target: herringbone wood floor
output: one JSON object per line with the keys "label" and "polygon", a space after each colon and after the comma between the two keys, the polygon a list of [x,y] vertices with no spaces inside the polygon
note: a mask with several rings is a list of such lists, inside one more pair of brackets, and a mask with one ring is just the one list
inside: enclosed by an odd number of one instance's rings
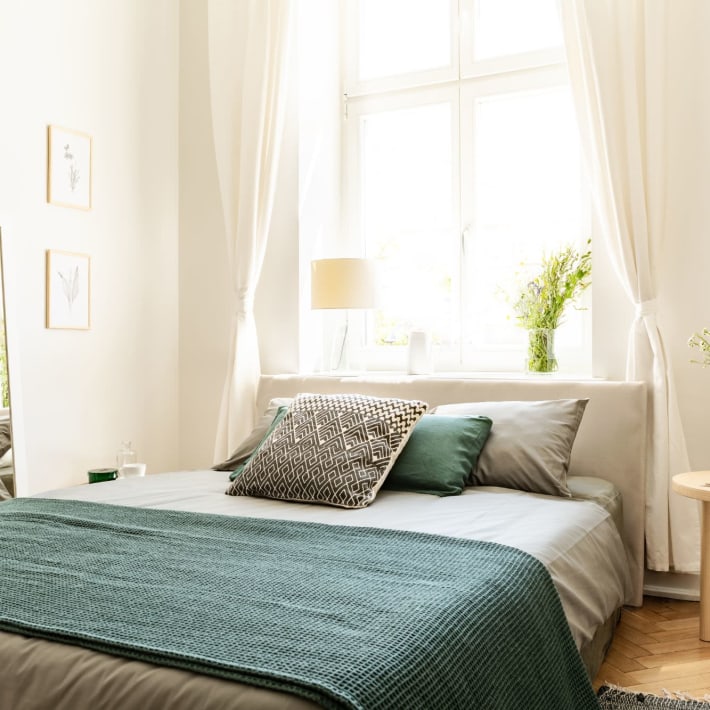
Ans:
{"label": "herringbone wood floor", "polygon": [[624,609],[610,650],[594,681],[595,689],[606,682],[643,692],[662,694],[663,688],[672,691],[684,691],[698,698],[710,693],[710,642],[699,641],[699,603],[649,597],[645,597],[643,607]]}

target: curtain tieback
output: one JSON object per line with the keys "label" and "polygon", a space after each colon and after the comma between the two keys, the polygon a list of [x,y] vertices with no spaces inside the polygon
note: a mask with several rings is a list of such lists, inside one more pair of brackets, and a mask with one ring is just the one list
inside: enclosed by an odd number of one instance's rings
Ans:
{"label": "curtain tieback", "polygon": [[646,316],[655,315],[658,310],[657,305],[657,301],[654,297],[654,299],[649,299],[635,304],[636,316],[638,318],[642,318]]}
{"label": "curtain tieback", "polygon": [[237,306],[236,311],[239,316],[245,316],[254,312],[254,294],[248,288],[240,288],[237,293]]}

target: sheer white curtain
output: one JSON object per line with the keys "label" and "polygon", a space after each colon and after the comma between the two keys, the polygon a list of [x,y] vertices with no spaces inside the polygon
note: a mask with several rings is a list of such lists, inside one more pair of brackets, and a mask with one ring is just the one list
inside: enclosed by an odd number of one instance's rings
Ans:
{"label": "sheer white curtain", "polygon": [[699,516],[697,503],[672,493],[669,485],[673,474],[689,470],[689,461],[674,388],[672,372],[657,319],[657,276],[664,233],[665,208],[668,191],[665,161],[667,142],[666,123],[666,93],[667,12],[671,0],[560,0],[571,82],[586,159],[605,239],[618,275],[637,313],[628,338],[627,379],[644,381],[648,384],[650,433],[647,454],[646,511],[646,565],[651,570],[694,572],[699,570]]}
{"label": "sheer white curtain", "polygon": [[215,149],[228,246],[230,275],[233,288],[233,315],[228,369],[222,400],[215,451],[215,460],[224,459],[240,440],[248,434],[253,424],[256,392],[260,371],[259,350],[253,309],[255,292],[261,270],[269,232],[284,122],[289,45],[291,32],[291,0],[209,0],[208,13],[210,87]]}

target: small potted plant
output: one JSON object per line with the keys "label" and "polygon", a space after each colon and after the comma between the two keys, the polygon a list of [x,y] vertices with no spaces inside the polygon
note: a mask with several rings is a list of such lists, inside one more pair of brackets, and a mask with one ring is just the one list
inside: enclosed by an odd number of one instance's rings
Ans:
{"label": "small potted plant", "polygon": [[529,373],[545,373],[557,371],[558,365],[554,350],[555,331],[563,320],[563,316],[568,304],[573,303],[591,283],[591,249],[581,253],[570,246],[566,246],[556,253],[543,257],[539,273],[522,288],[514,305],[514,311],[519,325],[528,330],[528,355],[525,367]]}
{"label": "small potted plant", "polygon": [[704,327],[702,331],[694,333],[688,340],[688,345],[690,348],[699,350],[702,358],[702,360],[691,360],[692,363],[700,364],[704,367],[710,365],[710,330]]}

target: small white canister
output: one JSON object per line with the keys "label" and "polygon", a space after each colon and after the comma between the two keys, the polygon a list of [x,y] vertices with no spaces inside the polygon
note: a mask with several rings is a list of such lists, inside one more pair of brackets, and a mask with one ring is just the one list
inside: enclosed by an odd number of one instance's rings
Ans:
{"label": "small white canister", "polygon": [[423,330],[412,330],[409,335],[408,358],[408,374],[428,374],[432,371],[431,354],[431,347],[429,333]]}

